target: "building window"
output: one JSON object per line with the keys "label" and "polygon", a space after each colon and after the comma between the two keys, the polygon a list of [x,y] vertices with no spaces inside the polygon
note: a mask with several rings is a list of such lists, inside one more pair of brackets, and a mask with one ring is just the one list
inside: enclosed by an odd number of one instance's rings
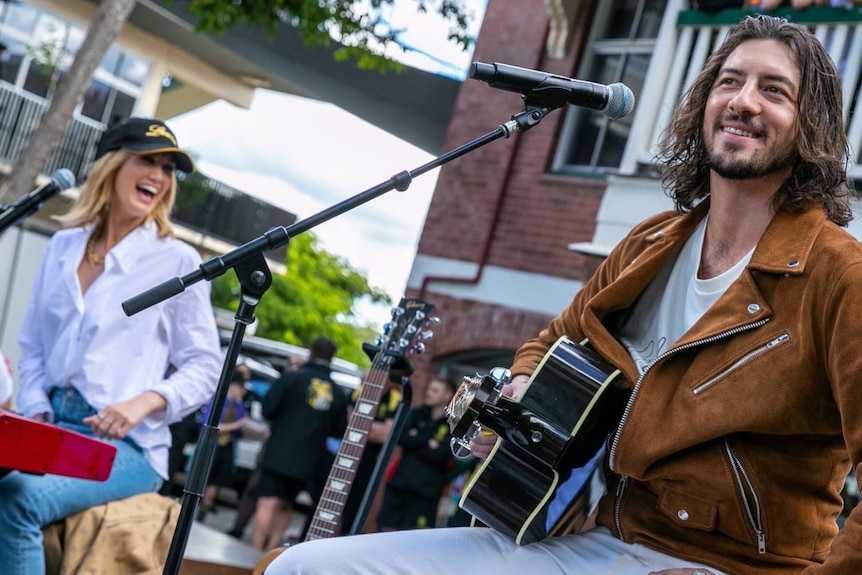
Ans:
{"label": "building window", "polygon": [[[85,37],[84,30],[46,11],[24,2],[11,3],[0,0],[0,39],[8,48],[0,58],[0,78],[37,96],[50,99],[58,81],[70,66]],[[104,123],[110,123],[114,118],[130,116],[150,72],[150,62],[117,46],[111,46],[102,59],[78,110],[81,115]]]}
{"label": "building window", "polygon": [[85,93],[81,110],[82,115],[101,122],[105,116],[108,100],[110,93],[110,86],[94,79],[90,84]]}
{"label": "building window", "polygon": [[7,47],[1,56],[0,54],[0,79],[11,84],[16,84],[18,73],[27,50],[27,46],[20,42],[0,33],[0,42]]}
{"label": "building window", "polygon": [[118,75],[124,80],[135,86],[141,87],[145,82],[149,74],[150,65],[148,61],[144,59],[127,52],[124,55]]}
{"label": "building window", "polygon": [[38,15],[37,10],[31,6],[17,3],[13,4],[9,3],[4,3],[7,8],[4,19],[4,25],[20,32],[28,35],[32,33],[36,23]]}
{"label": "building window", "polygon": [[[588,45],[578,77],[603,84],[625,83],[637,96],[641,91],[668,0],[612,0],[598,2]],[[566,111],[566,117],[554,163],[554,171],[564,173],[614,173],[618,170],[630,131],[633,116],[611,121],[601,113],[583,108],[569,107]]]}

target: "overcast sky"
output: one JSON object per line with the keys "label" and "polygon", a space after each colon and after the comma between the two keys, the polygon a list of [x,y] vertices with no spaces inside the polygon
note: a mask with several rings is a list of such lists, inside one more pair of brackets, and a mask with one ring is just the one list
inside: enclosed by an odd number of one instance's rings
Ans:
{"label": "overcast sky", "polygon": [[[220,101],[169,120],[182,146],[196,154],[199,171],[298,215],[300,220],[389,179],[402,170],[412,170],[432,160],[433,156],[328,103],[258,89],[248,111]],[[396,304],[403,294],[439,169],[417,177],[406,192],[391,191],[313,229],[329,252],[345,257],[354,267],[366,273],[371,284],[388,292]],[[413,0],[398,0],[390,18],[396,27],[407,29],[400,39],[421,51],[403,54],[394,49],[389,54],[409,65],[463,79],[472,56],[446,40],[446,25],[438,16],[417,14]],[[388,320],[388,308],[362,306],[361,313],[376,327]],[[476,33],[487,0],[466,0],[478,16],[473,25]]]}

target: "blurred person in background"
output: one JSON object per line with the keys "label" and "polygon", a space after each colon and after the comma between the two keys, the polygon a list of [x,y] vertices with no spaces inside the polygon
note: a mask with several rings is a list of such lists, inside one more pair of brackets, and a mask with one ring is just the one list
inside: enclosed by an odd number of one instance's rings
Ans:
{"label": "blurred person in background", "polygon": [[437,512],[449,472],[454,464],[450,444],[450,428],[445,410],[456,390],[455,382],[443,378],[435,378],[427,386],[423,404],[411,409],[407,416],[399,442],[401,457],[392,463],[394,470],[385,488],[382,505],[377,520],[381,531],[431,528],[436,526]]}
{"label": "blurred person in background", "polygon": [[[220,417],[218,427],[219,433],[208,480],[198,512],[198,520],[203,521],[207,513],[214,511],[214,506],[219,487],[232,487],[235,473],[235,464],[236,444],[242,436],[242,427],[248,422],[244,401],[246,393],[246,370],[236,369],[232,375]],[[201,416],[201,426],[207,421],[211,406],[211,402],[204,406]]]}
{"label": "blurred person in background", "polygon": [[327,338],[319,337],[311,345],[308,361],[296,371],[286,372],[274,383],[262,401],[262,413],[271,423],[270,435],[263,449],[262,471],[258,486],[258,498],[253,522],[252,545],[257,549],[266,550],[280,545],[290,521],[294,500],[299,493],[305,489],[317,470],[320,458],[326,453],[326,441],[328,437],[341,437],[346,430],[348,397],[333,381],[330,363],[336,351],[336,345]]}

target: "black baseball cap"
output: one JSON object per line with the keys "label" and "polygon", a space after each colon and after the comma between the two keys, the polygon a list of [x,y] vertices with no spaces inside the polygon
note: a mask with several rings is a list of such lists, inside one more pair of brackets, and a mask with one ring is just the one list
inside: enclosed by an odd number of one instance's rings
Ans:
{"label": "black baseball cap", "polygon": [[188,153],[178,147],[177,140],[175,136],[165,123],[157,119],[133,117],[114,125],[104,132],[97,147],[95,159],[97,160],[108,152],[117,150],[122,148],[139,155],[162,153],[173,154],[177,169],[189,173],[195,169],[192,159]]}

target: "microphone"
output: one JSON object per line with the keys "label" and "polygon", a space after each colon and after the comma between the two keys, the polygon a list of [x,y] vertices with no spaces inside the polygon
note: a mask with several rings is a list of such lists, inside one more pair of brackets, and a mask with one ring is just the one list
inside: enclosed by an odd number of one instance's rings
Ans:
{"label": "microphone", "polygon": [[521,95],[534,94],[538,91],[547,91],[559,101],[559,106],[565,103],[605,112],[606,116],[612,119],[619,119],[632,113],[635,103],[635,98],[630,88],[621,83],[606,85],[559,76],[548,73],[500,63],[492,64],[473,62],[469,72],[470,78],[486,82],[491,87],[521,93]]}
{"label": "microphone", "polygon": [[37,211],[46,200],[66,189],[75,185],[75,177],[73,172],[68,169],[62,168],[55,171],[49,182],[22,197],[12,205],[3,207],[0,211],[0,233],[19,220],[28,216]]}

